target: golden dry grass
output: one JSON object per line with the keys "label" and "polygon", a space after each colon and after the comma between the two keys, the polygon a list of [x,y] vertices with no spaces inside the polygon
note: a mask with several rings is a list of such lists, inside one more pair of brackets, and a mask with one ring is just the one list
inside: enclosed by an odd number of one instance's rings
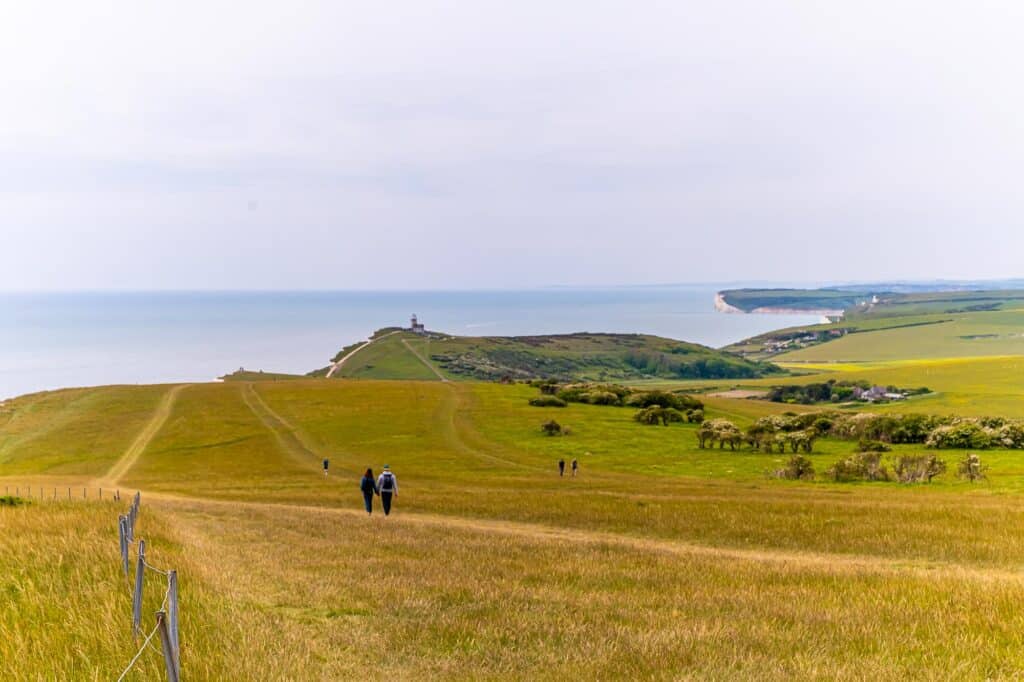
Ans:
{"label": "golden dry grass", "polygon": [[[145,489],[140,530],[155,565],[177,568],[181,577],[183,669],[186,679],[668,679],[986,679],[1011,677],[1024,666],[1019,603],[1024,592],[1024,503],[1015,492],[1024,475],[1017,453],[994,454],[992,481],[981,486],[950,482],[930,487],[785,483],[763,478],[775,456],[695,450],[690,427],[644,427],[631,422],[629,410],[575,405],[553,414],[575,427],[572,437],[547,438],[535,427],[549,412],[527,406],[525,387],[423,382],[315,381],[191,386],[181,390],[170,414],[125,477]],[[112,679],[131,656],[128,591],[117,562],[116,505],[75,501],[0,508],[0,594],[11,597],[0,602],[0,673],[14,679]],[[402,489],[391,519],[363,515],[354,473],[387,460],[399,474]],[[708,413],[751,420],[764,406],[716,398]],[[552,463],[575,455],[585,463],[581,479],[558,479]],[[124,445],[123,455],[150,421],[106,437]],[[136,679],[160,678],[160,659],[150,651]],[[332,459],[331,477],[318,472],[324,455]],[[148,623],[159,600],[152,595],[145,610]]]}

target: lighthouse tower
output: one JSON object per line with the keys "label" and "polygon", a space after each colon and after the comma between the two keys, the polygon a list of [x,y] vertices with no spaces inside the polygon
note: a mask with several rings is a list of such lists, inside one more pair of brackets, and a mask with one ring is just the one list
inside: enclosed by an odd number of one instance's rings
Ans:
{"label": "lighthouse tower", "polygon": [[416,313],[411,316],[410,326],[410,330],[415,333],[420,334],[426,334],[425,326],[419,322]]}

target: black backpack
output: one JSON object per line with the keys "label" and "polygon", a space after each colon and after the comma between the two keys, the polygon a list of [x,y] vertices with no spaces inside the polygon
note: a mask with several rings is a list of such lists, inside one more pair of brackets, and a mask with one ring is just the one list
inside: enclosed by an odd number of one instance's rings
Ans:
{"label": "black backpack", "polygon": [[382,475],[381,490],[383,492],[391,492],[394,487],[394,478],[392,473],[386,473]]}

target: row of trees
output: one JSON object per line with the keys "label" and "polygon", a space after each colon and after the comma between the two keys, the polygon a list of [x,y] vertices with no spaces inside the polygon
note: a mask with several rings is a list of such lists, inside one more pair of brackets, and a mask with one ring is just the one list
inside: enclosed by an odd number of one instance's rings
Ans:
{"label": "row of trees", "polygon": [[[892,463],[892,473],[884,462],[881,452],[858,452],[837,462],[825,472],[824,479],[838,482],[869,481],[886,481],[895,480],[901,483],[928,483],[947,471],[947,462],[934,455],[905,455],[897,457]],[[792,480],[812,480],[816,477],[813,462],[803,455],[793,455],[785,466],[774,472],[775,477]],[[958,464],[957,473],[960,478],[974,482],[986,479],[986,468],[977,454],[967,454]]]}
{"label": "row of trees", "polygon": [[531,382],[538,388],[543,396],[553,396],[567,403],[577,403],[644,408],[656,405],[681,411],[704,408],[703,403],[690,395],[659,390],[638,390],[612,383],[585,383],[561,384],[553,380]]}
{"label": "row of trees", "polygon": [[[800,404],[813,404],[829,402],[833,403],[862,400],[862,392],[873,387],[869,381],[844,381],[830,380],[826,382],[799,385],[795,384],[771,387],[766,395],[766,399],[774,402]],[[910,396],[926,394],[932,392],[928,387],[908,388],[900,388],[894,385],[885,386],[885,392]]]}

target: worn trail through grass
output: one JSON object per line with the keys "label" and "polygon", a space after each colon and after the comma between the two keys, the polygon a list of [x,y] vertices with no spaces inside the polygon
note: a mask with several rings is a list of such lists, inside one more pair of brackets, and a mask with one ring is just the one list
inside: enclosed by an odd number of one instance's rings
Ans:
{"label": "worn trail through grass", "polygon": [[170,416],[178,396],[189,384],[183,384],[171,387],[161,400],[154,412],[152,417],[125,452],[96,484],[112,487],[118,484],[123,477],[134,465]]}
{"label": "worn trail through grass", "polygon": [[[809,551],[791,551],[766,548],[748,549],[723,547],[683,541],[630,536],[624,534],[530,523],[436,514],[404,512],[386,520],[389,524],[448,528],[479,533],[511,536],[528,540],[566,545],[592,545],[611,546],[634,551],[719,560],[766,563],[836,574],[903,574],[913,577],[932,577],[985,582],[1007,582],[1024,584],[1024,571],[1019,571],[929,560],[893,559],[871,555],[857,555]],[[183,503],[211,508],[271,511],[276,509],[353,519],[366,517],[363,511],[354,509],[279,503],[265,503],[249,501],[223,501],[157,493],[146,493],[147,499],[175,506]]]}
{"label": "worn trail through grass", "polygon": [[406,339],[402,339],[401,341],[404,347],[435,375],[436,375],[441,382],[448,382],[448,379],[431,363],[418,351],[411,346]]}
{"label": "worn trail through grass", "polygon": [[[297,460],[304,464],[309,464],[319,469],[322,458],[307,441],[299,430],[271,408],[259,395],[252,384],[248,383],[242,387],[242,398],[245,403],[261,423],[265,427],[273,434],[282,448]],[[358,473],[353,469],[338,465],[336,468],[353,473]]]}

